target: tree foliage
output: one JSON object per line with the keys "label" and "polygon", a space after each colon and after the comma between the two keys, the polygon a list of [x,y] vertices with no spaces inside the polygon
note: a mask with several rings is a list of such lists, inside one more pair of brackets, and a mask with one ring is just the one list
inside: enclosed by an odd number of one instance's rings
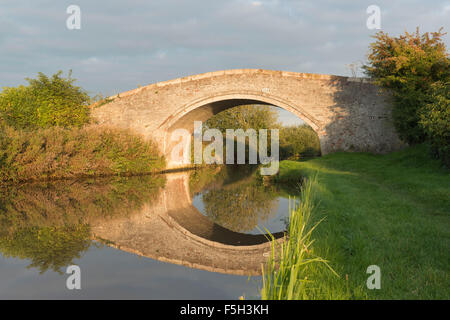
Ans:
{"label": "tree foliage", "polygon": [[279,127],[278,116],[276,112],[270,106],[260,105],[244,105],[225,110],[212,117],[206,121],[206,126],[209,128],[215,128],[221,130],[224,134],[227,129],[243,129],[244,131],[248,129],[253,129],[257,131],[260,129],[275,129]]}
{"label": "tree foliage", "polygon": [[88,122],[89,118],[89,107],[90,99],[87,93],[80,87],[74,85],[75,79],[71,78],[71,73],[70,71],[67,78],[62,77],[62,71],[60,71],[50,77],[42,73],[39,73],[37,79],[33,79],[27,78],[28,86],[23,85],[16,87],[5,87],[0,94],[0,116],[6,124],[17,129],[28,129],[45,128],[53,126],[60,126],[65,127],[76,126],[80,126]]}
{"label": "tree foliage", "polygon": [[301,125],[297,126],[290,126],[284,127],[280,129],[280,159],[298,159],[302,157],[309,157],[316,156],[320,155],[320,142],[317,133],[310,127],[306,125]]}
{"label": "tree foliage", "polygon": [[450,83],[437,82],[432,85],[430,92],[432,98],[430,103],[426,104],[422,110],[420,116],[420,123],[424,129],[426,134],[437,157],[441,158],[444,163],[447,167],[450,167]]}
{"label": "tree foliage", "polygon": [[394,100],[393,119],[400,137],[409,144],[420,143],[426,140],[427,134],[423,126],[419,125],[421,110],[431,100],[430,90],[434,82],[441,81],[448,83],[450,75],[449,58],[445,45],[442,38],[445,34],[441,29],[437,32],[420,34],[418,27],[415,33],[406,33],[398,37],[392,37],[381,31],[373,37],[377,40],[371,44],[368,59],[368,64],[363,67],[367,75],[375,79],[376,83],[386,88],[392,89]]}
{"label": "tree foliage", "polygon": [[[257,134],[260,129],[279,129],[279,137],[280,159],[297,159],[304,156],[308,157],[320,155],[320,143],[317,134],[312,128],[307,125],[291,126],[283,126],[278,120],[278,115],[276,111],[268,106],[252,105],[247,105],[229,109],[221,112],[209,119],[206,123],[206,128],[216,128],[225,133],[227,129],[243,129],[244,131],[248,129],[255,129]],[[269,136],[268,144],[270,147],[270,131]],[[246,141],[247,150],[248,145]]]}

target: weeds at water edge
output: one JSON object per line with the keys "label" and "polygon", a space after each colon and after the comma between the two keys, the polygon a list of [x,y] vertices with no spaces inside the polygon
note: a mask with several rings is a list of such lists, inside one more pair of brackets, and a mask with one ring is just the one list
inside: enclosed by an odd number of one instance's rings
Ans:
{"label": "weeds at water edge", "polygon": [[317,183],[317,177],[305,180],[301,188],[300,202],[296,205],[295,198],[292,204],[290,198],[289,217],[289,221],[286,238],[282,241],[276,241],[273,235],[266,228],[266,232],[272,241],[271,253],[267,262],[262,268],[262,272],[263,286],[261,290],[261,300],[291,300],[310,299],[315,296],[314,279],[308,279],[308,275],[317,268],[325,266],[327,270],[338,276],[325,259],[314,255],[312,244],[314,243],[312,236],[313,231],[323,219],[311,226],[310,219],[315,207],[314,204],[314,187]]}

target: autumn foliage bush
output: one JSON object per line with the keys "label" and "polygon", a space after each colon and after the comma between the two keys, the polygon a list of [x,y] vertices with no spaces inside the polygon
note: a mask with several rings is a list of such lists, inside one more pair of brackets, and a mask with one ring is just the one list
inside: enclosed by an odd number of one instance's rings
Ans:
{"label": "autumn foliage bush", "polygon": [[437,32],[420,34],[419,29],[414,33],[406,33],[397,37],[392,37],[381,31],[373,37],[377,40],[371,44],[368,59],[368,64],[364,66],[366,74],[373,78],[378,85],[391,91],[394,99],[393,118],[395,126],[400,137],[409,144],[416,144],[424,142],[430,143],[435,154],[445,161],[450,157],[449,151],[450,147],[448,116],[449,103],[448,88],[450,80],[450,59],[442,38],[445,34],[441,29]]}

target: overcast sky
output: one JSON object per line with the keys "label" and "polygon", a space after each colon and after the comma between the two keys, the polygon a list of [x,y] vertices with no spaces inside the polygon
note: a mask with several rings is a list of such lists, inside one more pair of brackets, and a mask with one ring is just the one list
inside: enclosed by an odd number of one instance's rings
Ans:
{"label": "overcast sky", "polygon": [[[71,69],[79,84],[92,95],[99,93],[110,95],[132,89],[137,86],[210,71],[240,68],[258,68],[351,76],[351,71],[347,65],[353,62],[364,62],[372,35],[377,31],[366,28],[367,15],[366,10],[369,5],[378,5],[381,10],[381,29],[393,35],[415,30],[418,25],[424,31],[436,31],[442,26],[447,33],[450,28],[450,1],[442,0],[363,0],[315,1],[265,0],[188,0],[184,1],[168,0],[111,0],[105,1],[71,0],[36,0],[32,1],[12,0],[0,0],[0,86],[14,86],[25,83],[24,77],[34,77],[40,71],[50,75],[61,69],[65,72]],[[66,26],[67,15],[66,10],[71,3],[81,7],[81,30],[69,30]],[[445,40],[448,47],[450,37],[446,35]]]}

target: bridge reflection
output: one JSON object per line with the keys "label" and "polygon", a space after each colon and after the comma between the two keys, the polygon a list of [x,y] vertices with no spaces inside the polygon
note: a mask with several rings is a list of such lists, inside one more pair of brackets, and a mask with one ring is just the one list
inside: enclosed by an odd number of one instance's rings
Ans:
{"label": "bridge reflection", "polygon": [[[271,250],[267,235],[252,235],[231,231],[216,224],[203,215],[193,206],[189,186],[189,172],[180,172],[167,175],[166,185],[158,194],[155,200],[144,205],[139,211],[128,217],[119,216],[109,220],[91,224],[94,239],[100,239],[115,248],[142,256],[204,270],[231,274],[248,275],[261,275],[261,266],[266,260]],[[273,235],[278,239],[283,237],[283,233],[277,233]]]}

